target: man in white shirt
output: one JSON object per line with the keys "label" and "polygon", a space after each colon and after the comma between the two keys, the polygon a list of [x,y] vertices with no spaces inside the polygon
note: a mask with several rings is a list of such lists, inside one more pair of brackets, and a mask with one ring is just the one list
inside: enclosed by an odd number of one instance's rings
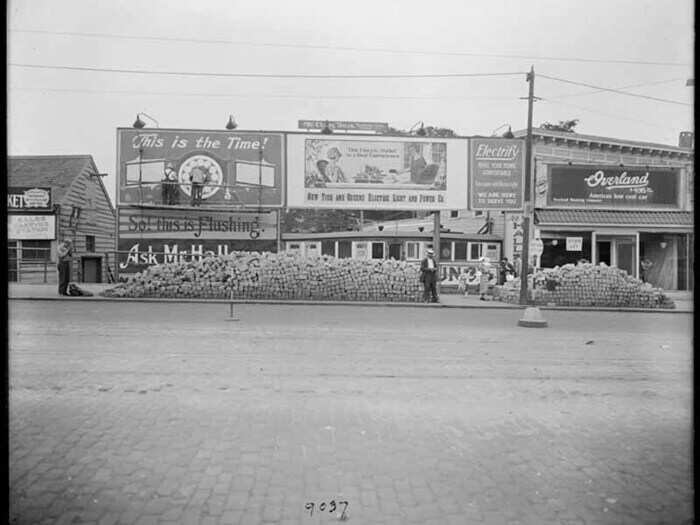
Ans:
{"label": "man in white shirt", "polygon": [[434,249],[428,249],[426,256],[421,262],[420,271],[420,279],[424,286],[424,293],[423,298],[424,302],[431,302],[438,303],[438,298],[436,289],[437,273],[437,264],[434,258]]}

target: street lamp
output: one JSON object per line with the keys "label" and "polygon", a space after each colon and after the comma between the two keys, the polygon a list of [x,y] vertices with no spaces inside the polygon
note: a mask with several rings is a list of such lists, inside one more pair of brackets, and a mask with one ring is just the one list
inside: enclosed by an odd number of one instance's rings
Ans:
{"label": "street lamp", "polygon": [[321,130],[321,134],[325,134],[328,135],[333,133],[333,131],[330,127],[329,125],[329,121],[326,121],[325,124],[324,128]]}
{"label": "street lamp", "polygon": [[157,120],[154,118],[143,112],[138,112],[137,115],[136,121],[133,123],[133,127],[137,129],[141,129],[145,127],[146,124],[142,121],[140,117],[143,116],[152,121],[155,123],[156,128],[159,128],[159,124]]}
{"label": "street lamp", "polygon": [[237,128],[238,126],[234,119],[232,115],[230,115],[229,118],[228,122],[225,127],[226,127],[227,130],[233,130]]}

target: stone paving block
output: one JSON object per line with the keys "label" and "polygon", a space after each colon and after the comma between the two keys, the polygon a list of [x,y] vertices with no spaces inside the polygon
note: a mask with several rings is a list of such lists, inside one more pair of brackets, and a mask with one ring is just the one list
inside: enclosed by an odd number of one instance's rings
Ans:
{"label": "stone paving block", "polygon": [[[246,306],[260,313],[237,333],[235,351],[221,353],[220,326],[212,321],[206,304],[183,316],[170,305],[139,310],[139,303],[115,306],[120,315],[101,315],[98,329],[91,311],[44,312],[41,325],[34,321],[36,305],[27,302],[12,337],[10,437],[14,508],[24,515],[46,505],[45,514],[61,518],[75,508],[89,509],[92,496],[99,501],[100,519],[119,510],[119,522],[134,522],[159,510],[148,504],[155,495],[180,506],[181,515],[159,513],[159,522],[200,523],[200,519],[232,516],[260,524],[265,515],[305,525],[321,522],[304,517],[304,502],[347,498],[352,521],[370,525],[395,522],[397,508],[407,524],[463,518],[462,523],[513,522],[512,508],[524,507],[522,522],[532,524],[584,519],[587,524],[636,519],[641,524],[665,515],[674,524],[692,515],[690,465],[689,449],[692,356],[687,327],[675,317],[617,315],[614,322],[591,313],[555,313],[547,337],[514,329],[499,311],[483,317],[477,309],[466,319],[447,309],[432,324],[406,310],[307,309]],[[582,326],[595,326],[602,335],[584,354],[576,350],[587,335]],[[58,335],[72,343],[59,356],[45,349]],[[325,329],[337,335],[333,351],[318,341]],[[139,343],[132,348],[122,344],[124,325]],[[657,341],[674,337],[672,348],[660,356]],[[618,500],[605,514],[601,503],[611,496]],[[281,390],[275,391],[267,373],[280,378]],[[98,334],[101,352],[86,342]],[[125,385],[100,393],[97,385]],[[30,490],[33,500],[19,498],[20,490]],[[426,341],[440,341],[439,353]],[[90,303],[97,312],[103,303]]]}

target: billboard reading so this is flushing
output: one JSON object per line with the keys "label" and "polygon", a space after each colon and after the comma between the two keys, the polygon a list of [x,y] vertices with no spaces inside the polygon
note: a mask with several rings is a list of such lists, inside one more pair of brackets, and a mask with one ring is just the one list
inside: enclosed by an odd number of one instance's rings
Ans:
{"label": "billboard reading so this is flushing", "polygon": [[450,209],[467,207],[467,150],[465,141],[435,138],[359,137],[320,137],[316,135],[288,135],[288,203],[289,207],[364,209]]}
{"label": "billboard reading so this is flushing", "polygon": [[284,203],[283,197],[284,177],[283,169],[284,143],[282,134],[276,133],[253,132],[134,129],[117,129],[118,184],[117,193],[119,205],[183,206],[224,208],[239,207],[281,207]]}

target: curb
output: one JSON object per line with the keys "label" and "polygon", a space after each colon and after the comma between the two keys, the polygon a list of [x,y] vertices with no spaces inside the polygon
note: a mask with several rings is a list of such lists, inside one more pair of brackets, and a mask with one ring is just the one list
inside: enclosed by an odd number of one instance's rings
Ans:
{"label": "curb", "polygon": [[[78,300],[106,302],[134,302],[157,303],[210,304],[250,304],[273,305],[302,305],[309,306],[313,305],[328,306],[401,307],[466,309],[495,310],[523,310],[526,306],[516,305],[505,303],[487,306],[483,305],[456,304],[411,302],[382,302],[348,301],[290,300],[236,299],[232,300],[224,299],[174,298],[133,298],[103,297],[98,295],[90,297],[9,297],[8,300],[27,301],[74,301]],[[692,314],[694,310],[682,309],[667,309],[596,307],[552,306],[540,306],[539,310],[554,311],[609,312],[684,314]]]}

